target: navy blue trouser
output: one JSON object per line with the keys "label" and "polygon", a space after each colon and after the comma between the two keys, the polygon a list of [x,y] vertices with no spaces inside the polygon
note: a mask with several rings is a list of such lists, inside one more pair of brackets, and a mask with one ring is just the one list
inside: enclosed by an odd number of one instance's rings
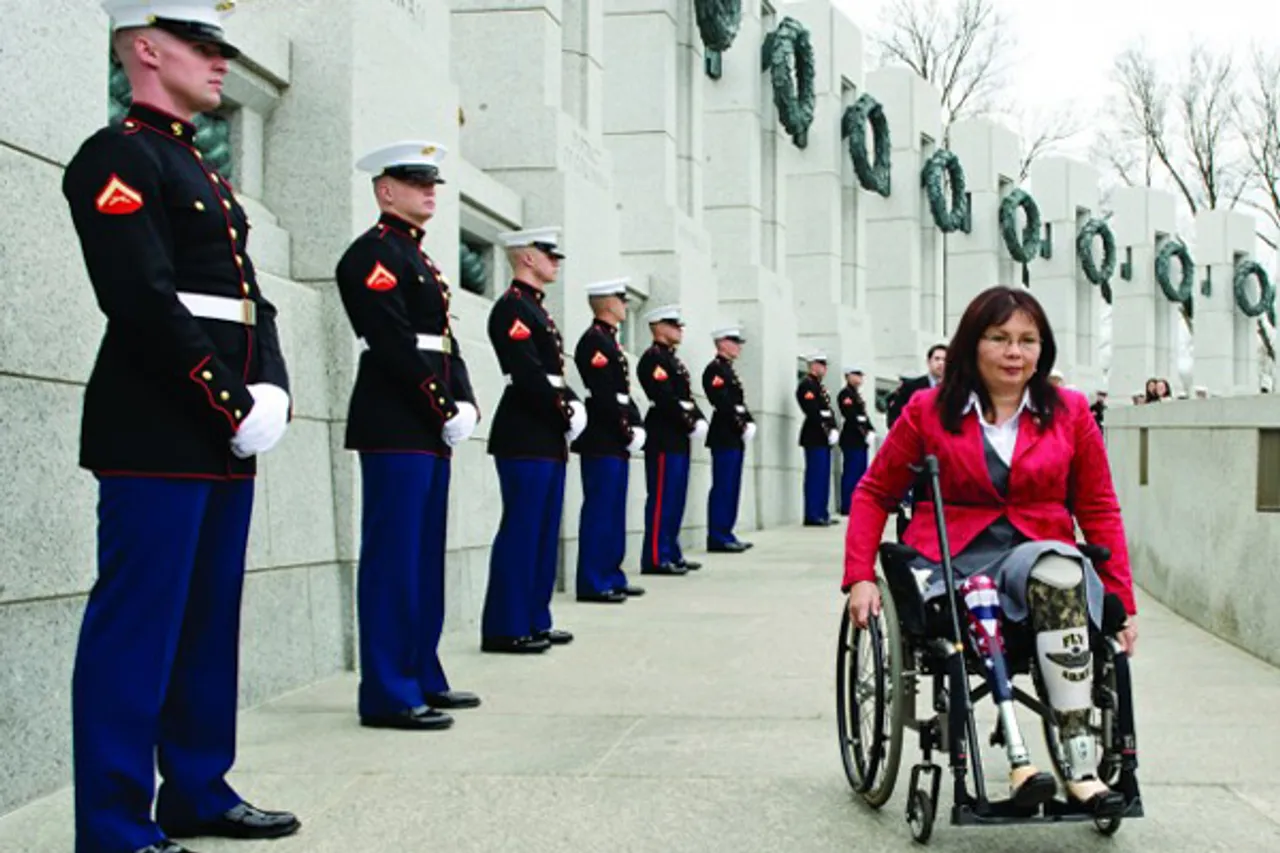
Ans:
{"label": "navy blue trouser", "polygon": [[744,451],[735,449],[713,449],[712,454],[712,483],[708,499],[708,546],[712,547],[734,543],[737,539],[733,532],[739,508]]}
{"label": "navy blue trouser", "polygon": [[645,452],[647,493],[645,516],[645,531],[642,553],[642,566],[651,568],[668,563],[681,563],[684,559],[678,540],[686,503],[689,475],[690,455],[660,452]]}
{"label": "navy blue trouser", "polygon": [[90,593],[81,629],[72,683],[76,853],[128,853],[161,841],[164,835],[150,818],[157,765],[162,779],[156,813],[166,824],[212,820],[242,801],[224,779],[235,758],[239,631],[246,551],[254,490],[253,482],[127,477],[100,477],[98,511],[98,577]]}
{"label": "navy blue trouser", "polygon": [[627,579],[621,568],[626,549],[626,515],[629,472],[629,459],[609,456],[582,456],[580,460],[583,489],[583,501],[580,513],[579,544],[575,593],[579,595],[595,595],[627,588]]}
{"label": "navy blue trouser", "polygon": [[841,481],[840,512],[845,515],[849,513],[851,497],[857,485],[867,468],[868,456],[868,448],[859,449],[844,449]]}
{"label": "navy blue trouser", "polygon": [[806,462],[804,480],[804,521],[809,522],[823,522],[829,520],[831,473],[831,452],[829,447],[805,448]]}
{"label": "navy blue trouser", "polygon": [[553,460],[532,460],[495,457],[503,504],[502,519],[491,550],[490,573],[482,621],[482,636],[487,637],[526,637],[552,628],[550,605],[554,593],[566,472],[566,463]]}
{"label": "navy blue trouser", "polygon": [[450,688],[437,653],[444,620],[446,531],[451,460],[426,454],[361,453],[362,494],[361,543],[357,582],[360,663],[359,710],[360,716],[386,716],[425,704],[424,693],[443,693]]}

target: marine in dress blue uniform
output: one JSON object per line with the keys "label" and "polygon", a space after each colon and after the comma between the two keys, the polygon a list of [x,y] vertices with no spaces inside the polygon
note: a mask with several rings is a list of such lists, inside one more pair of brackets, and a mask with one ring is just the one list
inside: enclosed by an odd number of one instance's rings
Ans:
{"label": "marine in dress blue uniform", "polygon": [[799,441],[805,452],[804,497],[804,525],[809,526],[827,526],[836,522],[830,518],[831,447],[837,444],[839,434],[830,398],[822,380],[826,376],[827,362],[825,355],[819,353],[808,357],[808,373],[797,386],[796,397],[804,415]]}
{"label": "marine in dress blue uniform", "polygon": [[626,507],[631,453],[643,449],[646,436],[638,407],[632,399],[627,357],[618,339],[618,325],[626,318],[627,278],[589,284],[586,290],[595,318],[576,344],[574,360],[587,394],[586,404],[587,426],[570,448],[579,454],[583,493],[579,524],[579,542],[576,579],[576,599],[584,602],[621,603],[644,592],[642,588],[630,585],[622,568],[626,550]]}
{"label": "marine in dress blue uniform", "polygon": [[337,264],[336,279],[343,306],[362,353],[349,404],[345,448],[359,452],[362,483],[361,538],[357,583],[360,671],[358,710],[363,726],[415,730],[447,728],[454,720],[441,710],[479,706],[476,695],[451,689],[437,650],[445,613],[446,526],[453,448],[471,436],[479,418],[475,397],[449,315],[451,292],[445,276],[421,247],[425,224],[433,217],[445,146],[431,141],[406,141],[379,148],[362,157],[356,168],[370,174],[381,217],[351,244]]}
{"label": "marine in dress blue uniform", "polygon": [[717,348],[717,354],[703,371],[702,380],[704,392],[713,408],[706,444],[712,455],[712,483],[708,499],[708,526],[707,547],[709,552],[740,553],[751,547],[751,543],[739,540],[733,532],[739,508],[745,445],[755,437],[756,425],[747,406],[741,382],[733,366],[746,339],[741,326],[730,326],[713,331],[712,336]]}
{"label": "marine in dress blue uniform", "polygon": [[842,468],[839,501],[841,515],[848,515],[852,494],[867,467],[868,455],[868,436],[874,432],[874,427],[868,415],[865,403],[859,391],[863,378],[863,370],[852,366],[845,369],[846,384],[837,395],[837,406],[843,419],[839,442],[842,453]]}
{"label": "marine in dress blue uniform", "polygon": [[651,404],[645,418],[646,435],[645,452],[647,492],[644,535],[641,564],[643,574],[682,575],[702,566],[684,558],[678,541],[687,495],[692,441],[707,435],[708,423],[693,398],[691,380],[687,369],[675,353],[683,335],[683,324],[679,306],[667,305],[655,309],[644,315],[655,341],[639,359],[637,374]]}
{"label": "marine in dress blue uniform", "polygon": [[568,448],[587,425],[586,409],[565,382],[562,337],[543,304],[545,287],[555,281],[562,255],[558,242],[559,226],[499,234],[515,277],[509,289],[494,302],[487,329],[506,383],[490,429],[488,451],[495,458],[504,509],[491,551],[490,570],[482,621],[482,651],[505,653],[541,653],[551,646],[572,642],[572,633],[554,628],[550,607],[556,578]]}
{"label": "marine in dress blue uniform", "polygon": [[[223,39],[222,15],[212,2],[108,2],[102,4],[113,19],[114,49],[131,81],[134,103],[122,123],[101,129],[83,144],[67,166],[62,187],[106,328],[83,398],[79,463],[98,479],[98,574],[84,613],[72,682],[76,852],[81,853],[177,853],[186,849],[168,839],[198,835],[261,838],[291,834],[301,823],[290,813],[262,811],[246,802],[226,781],[235,753],[240,611],[257,457],[284,436],[290,416],[289,381],[275,322],[276,310],[260,290],[246,247],[250,224],[229,183],[205,163],[195,144],[194,114],[217,107],[228,60],[239,53]],[[156,768],[164,780],[156,797]]]}

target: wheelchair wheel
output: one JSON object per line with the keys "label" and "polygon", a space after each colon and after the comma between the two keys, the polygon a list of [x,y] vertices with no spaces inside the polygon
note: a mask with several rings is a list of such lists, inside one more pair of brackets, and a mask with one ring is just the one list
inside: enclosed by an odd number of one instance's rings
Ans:
{"label": "wheelchair wheel", "polygon": [[872,619],[864,631],[853,625],[846,607],[841,620],[837,662],[837,716],[842,762],[850,786],[873,808],[881,808],[891,797],[898,776],[903,738],[904,693],[903,676],[903,646],[892,596],[883,581],[878,581],[882,603],[880,615]]}
{"label": "wheelchair wheel", "polygon": [[[1114,788],[1119,779],[1122,758],[1117,728],[1116,710],[1118,701],[1114,666],[1109,658],[1103,665],[1101,679],[1094,687],[1095,696],[1101,698],[1103,707],[1099,707],[1097,702],[1090,712],[1089,728],[1098,740],[1099,763],[1095,771],[1097,778],[1105,784]],[[1058,726],[1047,718],[1042,718],[1042,727],[1046,745],[1056,774],[1064,786],[1069,776],[1068,765]],[[1033,668],[1035,675],[1034,683],[1040,700],[1048,706],[1048,695],[1036,664]],[[1106,835],[1114,834],[1120,826],[1117,819],[1113,828],[1107,829],[1099,823],[1099,831]]]}

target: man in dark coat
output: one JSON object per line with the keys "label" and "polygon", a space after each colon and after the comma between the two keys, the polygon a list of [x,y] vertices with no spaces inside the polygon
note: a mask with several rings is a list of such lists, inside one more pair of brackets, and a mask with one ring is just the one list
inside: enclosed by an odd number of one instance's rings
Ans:
{"label": "man in dark coat", "polygon": [[643,574],[682,575],[702,565],[684,558],[678,539],[687,496],[692,441],[707,435],[708,423],[694,400],[689,372],[675,352],[682,340],[684,325],[678,305],[665,305],[648,312],[645,317],[654,341],[640,359],[636,373],[651,403],[645,419],[646,435],[645,453],[647,490],[644,537],[641,564]]}
{"label": "man in dark coat", "polygon": [[808,371],[797,386],[796,399],[805,417],[800,431],[799,444],[805,451],[804,499],[804,525],[809,526],[828,526],[836,522],[830,518],[831,448],[837,444],[839,435],[837,423],[829,395],[823,383],[827,370],[827,357],[820,353],[807,357]]}
{"label": "man in dark coat", "polygon": [[381,213],[378,222],[354,240],[337,264],[336,279],[345,312],[362,350],[348,409],[345,447],[359,453],[362,487],[360,556],[357,577],[357,608],[361,678],[358,696],[360,723],[367,727],[415,730],[448,728],[454,720],[443,710],[476,707],[481,701],[473,694],[451,690],[437,651],[444,621],[446,535],[453,448],[470,436],[479,420],[475,397],[449,317],[451,293],[446,277],[421,247],[425,225],[434,215],[444,146],[421,140],[384,146],[362,157],[356,167],[373,176],[373,190]]}
{"label": "man in dark coat", "polygon": [[535,653],[573,641],[572,633],[553,628],[550,606],[555,586],[568,448],[587,426],[587,410],[565,381],[562,337],[544,305],[545,288],[557,279],[561,258],[557,226],[500,234],[513,272],[512,285],[493,303],[487,327],[506,385],[490,427],[488,451],[494,458],[501,486],[503,508],[500,525],[491,550],[490,573],[482,621],[482,651],[503,653]]}
{"label": "man in dark coat", "polygon": [[[98,573],[84,613],[71,685],[76,851],[184,852],[172,839],[199,835],[263,839],[292,834],[301,823],[289,812],[266,812],[245,802],[226,779],[235,759],[241,602],[257,460],[283,439],[292,414],[289,379],[276,326],[277,311],[260,288],[248,249],[248,218],[229,182],[206,162],[197,145],[194,117],[218,107],[229,60],[239,54],[223,37],[221,3],[106,0],[113,27],[112,48],[130,82],[133,104],[122,122],[97,130],[67,163],[62,188],[106,329],[84,393],[79,462],[96,476],[98,494]],[[156,796],[156,769],[164,781]]]}
{"label": "man in dark coat", "polygon": [[583,495],[580,517],[576,585],[577,601],[615,604],[645,593],[642,588],[630,585],[621,567],[626,553],[626,510],[631,453],[641,450],[647,438],[639,410],[632,397],[627,357],[618,338],[619,327],[627,315],[627,278],[589,284],[586,288],[594,319],[577,343],[574,360],[586,391],[587,427],[570,449],[579,454]]}
{"label": "man in dark coat", "polygon": [[752,441],[756,432],[756,424],[745,402],[744,390],[733,366],[746,339],[741,326],[729,326],[712,332],[717,354],[703,371],[702,381],[704,392],[714,409],[706,441],[712,456],[712,483],[708,499],[708,523],[707,546],[709,552],[740,553],[751,547],[751,543],[739,540],[733,532],[738,513],[746,441]]}

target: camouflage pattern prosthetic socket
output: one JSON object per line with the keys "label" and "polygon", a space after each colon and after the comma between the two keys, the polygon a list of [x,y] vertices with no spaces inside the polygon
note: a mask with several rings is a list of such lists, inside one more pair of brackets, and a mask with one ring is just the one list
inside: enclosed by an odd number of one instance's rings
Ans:
{"label": "camouflage pattern prosthetic socket", "polygon": [[[1050,665],[1056,665],[1061,676],[1072,682],[1088,682],[1079,686],[1088,688],[1091,696],[1092,660],[1090,650],[1087,608],[1083,581],[1066,589],[1036,578],[1034,570],[1027,587],[1027,601],[1033,629],[1037,635],[1050,635],[1052,650],[1042,653]],[[1065,739],[1089,733],[1090,708],[1058,709],[1061,719],[1060,735]]]}

